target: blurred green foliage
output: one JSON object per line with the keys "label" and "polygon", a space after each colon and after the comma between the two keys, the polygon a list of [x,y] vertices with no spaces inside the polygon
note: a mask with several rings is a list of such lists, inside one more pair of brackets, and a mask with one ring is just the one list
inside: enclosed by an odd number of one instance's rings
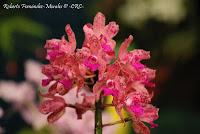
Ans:
{"label": "blurred green foliage", "polygon": [[18,132],[17,134],[53,134],[50,128],[46,127],[42,128],[44,129],[36,130],[34,130],[30,128],[25,128]]}
{"label": "blurred green foliage", "polygon": [[[47,31],[47,30],[44,25],[39,24],[39,23],[27,18],[20,16],[21,17],[16,17],[14,16],[0,21],[0,51],[7,55],[11,55],[13,52],[14,51],[15,39],[16,35],[15,37],[14,33],[21,34],[23,34],[34,37],[34,38],[38,38],[43,39]],[[20,45],[22,44],[18,44],[16,45]],[[31,44],[27,44],[25,45],[29,45]]]}
{"label": "blurred green foliage", "polygon": [[196,43],[195,45],[196,39],[196,33],[193,31],[183,31],[185,32],[180,32],[174,33],[168,36],[164,41],[163,48],[163,50],[165,57],[171,58],[170,59],[175,61],[179,59],[183,61],[191,58],[196,54]]}
{"label": "blurred green foliage", "polygon": [[160,118],[155,122],[159,124],[159,125],[160,126],[155,129],[151,129],[152,133],[153,134],[196,134],[200,133],[200,130],[196,129],[199,127],[199,123],[200,117],[198,114],[199,113],[192,112],[188,109],[189,110],[181,109],[180,109],[168,107],[167,108],[163,109],[165,108],[161,109],[161,110],[159,114]]}

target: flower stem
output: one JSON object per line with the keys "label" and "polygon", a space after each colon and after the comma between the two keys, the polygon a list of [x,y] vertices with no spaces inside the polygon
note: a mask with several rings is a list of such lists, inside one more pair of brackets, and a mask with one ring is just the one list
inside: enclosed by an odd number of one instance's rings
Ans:
{"label": "flower stem", "polygon": [[103,127],[110,126],[118,124],[123,123],[130,121],[131,121],[133,120],[129,117],[128,117],[124,119],[124,121],[121,120],[110,123],[104,124],[102,125]]}
{"label": "flower stem", "polygon": [[102,134],[102,107],[101,109],[102,105],[102,101],[101,96],[99,100],[99,101],[95,103],[95,125],[94,134]]}

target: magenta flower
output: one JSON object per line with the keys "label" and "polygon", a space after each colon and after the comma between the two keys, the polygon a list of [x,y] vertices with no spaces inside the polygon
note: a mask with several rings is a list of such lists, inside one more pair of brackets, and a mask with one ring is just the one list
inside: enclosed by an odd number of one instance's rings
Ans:
{"label": "magenta flower", "polygon": [[[155,77],[155,70],[149,68],[140,62],[150,58],[150,52],[140,49],[136,49],[129,52],[127,49],[134,38],[130,35],[121,45],[119,51],[118,57],[115,57],[115,51],[114,51],[116,43],[112,38],[117,34],[119,27],[115,22],[111,22],[107,25],[105,25],[105,16],[101,13],[97,13],[94,19],[93,25],[89,24],[84,25],[83,29],[85,33],[85,40],[81,49],[76,50],[76,41],[74,33],[69,25],[66,26],[66,32],[68,36],[68,42],[63,35],[62,40],[56,39],[48,40],[45,45],[47,52],[47,59],[51,62],[43,67],[42,72],[47,78],[42,80],[42,85],[45,86],[50,85],[46,94],[41,94],[42,97],[47,98],[39,107],[41,113],[48,114],[48,121],[51,123],[59,119],[65,111],[66,107],[74,108],[77,114],[77,118],[81,119],[83,114],[89,110],[91,111],[95,111],[95,132],[101,134],[102,128],[111,124],[102,124],[100,117],[101,110],[107,106],[114,106],[121,119],[121,123],[132,120],[134,129],[136,133],[149,134],[150,130],[143,122],[149,123],[152,128],[158,126],[154,122],[158,117],[158,111],[159,109],[150,104],[153,95],[148,92],[148,87],[154,87],[155,85],[152,81]],[[88,90],[89,94],[82,94],[83,98],[84,98],[82,102],[77,102],[73,104],[65,100],[63,96],[73,89],[77,89],[77,97],[79,97],[82,87]],[[102,104],[103,100],[105,96],[113,96],[112,104]],[[130,118],[124,118],[121,113],[122,108],[129,112]]]}
{"label": "magenta flower", "polygon": [[91,71],[95,71],[98,70],[99,66],[99,64],[96,56],[90,56],[84,61],[84,65],[90,69]]}

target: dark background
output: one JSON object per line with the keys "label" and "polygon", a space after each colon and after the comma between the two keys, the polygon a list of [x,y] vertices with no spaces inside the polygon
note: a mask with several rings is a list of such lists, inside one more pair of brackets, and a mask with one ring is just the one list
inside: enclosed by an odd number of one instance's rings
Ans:
{"label": "dark background", "polygon": [[[25,80],[24,73],[24,62],[28,59],[33,59],[46,64],[45,56],[45,52],[43,48],[46,39],[59,38],[65,34],[64,29],[65,25],[69,23],[74,31],[78,42],[79,49],[84,38],[84,34],[82,30],[83,25],[88,22],[92,22],[93,18],[98,11],[104,13],[108,21],[114,20],[119,24],[120,30],[115,39],[119,44],[130,34],[134,35],[135,40],[135,48],[139,48],[151,51],[151,59],[144,62],[148,65],[157,70],[155,96],[152,103],[160,108],[159,114],[160,116],[156,122],[160,127],[152,129],[152,133],[159,134],[196,134],[200,133],[199,125],[200,115],[200,101],[199,97],[200,91],[199,87],[200,79],[200,66],[199,62],[200,56],[200,41],[199,0],[173,0],[178,1],[182,4],[183,8],[181,12],[185,16],[180,19],[180,14],[164,20],[158,16],[143,14],[148,17],[142,16],[141,11],[144,7],[138,4],[137,0],[132,1],[133,8],[132,9],[133,14],[141,14],[139,18],[143,17],[144,20],[132,17],[125,9],[120,9],[131,0],[95,0],[91,1],[85,0],[59,0],[60,3],[80,3],[84,5],[84,9],[13,9],[7,10],[2,7],[3,3],[43,3],[43,0],[34,0],[30,1],[20,0],[1,0],[0,19],[0,80],[13,80],[19,82]],[[16,133],[28,125],[20,117],[16,112],[9,120],[1,119],[1,126],[7,130],[12,126],[10,133]],[[3,109],[7,109],[9,105],[1,99],[0,103]],[[146,6],[152,7],[153,2],[160,0],[150,0]],[[170,8],[165,12],[169,16],[171,15]],[[45,3],[58,3],[47,0]],[[124,19],[125,18],[133,18],[132,21]],[[166,3],[174,1],[172,0],[165,0]],[[156,10],[159,14],[162,11]],[[178,10],[178,5],[174,8]],[[138,8],[134,9],[135,5]],[[149,12],[150,9],[145,9]],[[146,3],[148,1],[142,0]]]}

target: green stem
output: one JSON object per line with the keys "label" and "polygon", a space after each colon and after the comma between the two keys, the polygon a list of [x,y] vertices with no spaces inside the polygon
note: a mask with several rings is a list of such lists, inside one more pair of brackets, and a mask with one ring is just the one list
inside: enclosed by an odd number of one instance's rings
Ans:
{"label": "green stem", "polygon": [[109,126],[110,126],[122,123],[125,123],[133,120],[129,117],[128,117],[123,120],[125,121],[120,120],[113,122],[101,125],[104,127]]}
{"label": "green stem", "polygon": [[102,101],[101,96],[99,100],[99,101],[95,103],[95,125],[94,134],[102,134]]}

